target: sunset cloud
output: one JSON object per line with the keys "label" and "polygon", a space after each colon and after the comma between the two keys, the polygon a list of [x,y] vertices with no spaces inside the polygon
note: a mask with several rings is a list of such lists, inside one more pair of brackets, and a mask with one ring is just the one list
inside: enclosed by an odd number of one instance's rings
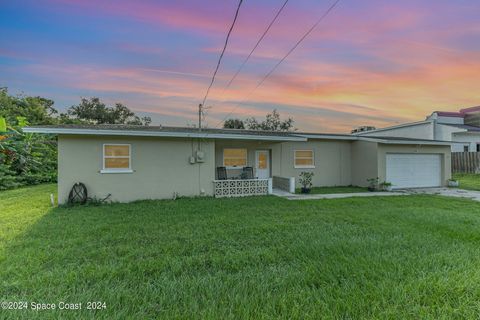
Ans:
{"label": "sunset cloud", "polygon": [[[228,115],[243,118],[254,116],[260,117],[276,107],[283,115],[295,118],[297,127],[303,131],[347,132],[353,127],[360,125],[384,126],[423,118],[434,110],[452,110],[480,104],[477,73],[480,69],[480,6],[476,0],[448,1],[413,1],[373,0],[358,2],[341,1],[339,5],[259,89],[252,91],[261,79],[330,5],[331,1],[300,0],[288,3],[278,20],[243,70],[228,90],[223,89],[283,2],[269,1],[245,1],[207,104],[213,107],[208,110],[207,123],[213,127]],[[60,110],[78,102],[80,96],[97,96],[109,102],[121,101],[136,111],[152,115],[155,121],[171,125],[183,125],[195,121],[195,109],[206,90],[236,6],[236,1],[137,1],[47,0],[42,2],[28,1],[3,3],[0,15],[0,86],[7,86],[14,92],[49,96]]]}

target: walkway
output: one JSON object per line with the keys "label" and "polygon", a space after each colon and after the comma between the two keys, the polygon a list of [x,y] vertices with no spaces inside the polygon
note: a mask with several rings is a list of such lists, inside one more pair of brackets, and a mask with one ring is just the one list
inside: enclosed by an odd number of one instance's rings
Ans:
{"label": "walkway", "polygon": [[352,193],[326,194],[294,194],[278,189],[273,189],[273,195],[290,200],[304,200],[327,199],[334,199],[356,197],[394,196],[400,196],[422,194],[446,196],[449,197],[466,198],[480,202],[480,191],[476,191],[453,188],[421,188],[417,189],[411,189],[397,190],[393,192],[374,192]]}
{"label": "walkway", "polygon": [[455,188],[423,188],[419,189],[414,189],[404,190],[402,191],[411,194],[422,194],[437,195],[453,197],[467,198],[476,201],[480,201],[480,191],[467,190]]}
{"label": "walkway", "polygon": [[278,189],[273,189],[272,194],[279,197],[282,197],[289,200],[304,200],[327,199],[334,199],[356,197],[364,197],[385,196],[394,196],[409,195],[405,191],[399,192],[373,192],[351,193],[324,194],[294,194]]}

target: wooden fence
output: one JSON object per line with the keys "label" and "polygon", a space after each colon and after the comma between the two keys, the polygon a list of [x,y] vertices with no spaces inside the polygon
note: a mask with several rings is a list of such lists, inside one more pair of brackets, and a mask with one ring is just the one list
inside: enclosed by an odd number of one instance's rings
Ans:
{"label": "wooden fence", "polygon": [[451,152],[452,168],[452,173],[480,173],[480,152]]}

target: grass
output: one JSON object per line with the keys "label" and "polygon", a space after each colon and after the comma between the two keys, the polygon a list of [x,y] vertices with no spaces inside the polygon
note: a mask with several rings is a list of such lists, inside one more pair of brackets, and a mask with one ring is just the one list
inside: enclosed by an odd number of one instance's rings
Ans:
{"label": "grass", "polygon": [[[274,197],[258,197],[238,199],[187,199],[116,204],[96,207],[49,208],[49,194],[54,192],[55,186],[45,185],[0,193],[0,301],[20,301],[57,303],[61,301],[84,304],[82,310],[66,311],[1,310],[0,318],[17,319],[76,319],[80,318],[121,319],[181,318],[186,319],[279,319],[477,319],[480,311],[480,204],[471,200],[430,196],[407,196],[304,201],[291,201]],[[85,309],[86,301],[104,301],[108,309],[94,311]]]}
{"label": "grass", "polygon": [[473,190],[475,190],[480,191],[480,174],[453,174],[453,179],[457,179],[460,183],[459,187],[462,189]]}
{"label": "grass", "polygon": [[[310,194],[329,194],[348,193],[355,193],[368,192],[367,188],[354,186],[337,186],[335,187],[315,187],[311,188],[311,190]],[[301,188],[297,188],[294,193],[301,193]]]}

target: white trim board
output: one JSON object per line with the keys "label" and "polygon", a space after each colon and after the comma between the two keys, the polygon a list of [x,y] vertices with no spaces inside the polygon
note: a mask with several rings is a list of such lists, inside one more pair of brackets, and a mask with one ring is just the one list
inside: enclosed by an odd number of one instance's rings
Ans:
{"label": "white trim board", "polygon": [[406,127],[422,125],[429,124],[433,123],[433,120],[428,120],[424,121],[414,122],[402,124],[388,127],[380,128],[374,130],[370,130],[361,132],[355,133],[352,135],[358,136],[362,136],[367,135],[371,133],[386,131],[394,129],[402,128]]}
{"label": "white trim board", "polygon": [[299,136],[291,136],[287,137],[259,135],[215,133],[199,132],[198,133],[184,132],[153,131],[129,130],[80,129],[54,128],[25,127],[22,131],[32,133],[57,134],[77,135],[116,136],[134,136],[157,137],[188,138],[220,139],[245,140],[255,140],[278,141],[307,141],[307,138]]}

